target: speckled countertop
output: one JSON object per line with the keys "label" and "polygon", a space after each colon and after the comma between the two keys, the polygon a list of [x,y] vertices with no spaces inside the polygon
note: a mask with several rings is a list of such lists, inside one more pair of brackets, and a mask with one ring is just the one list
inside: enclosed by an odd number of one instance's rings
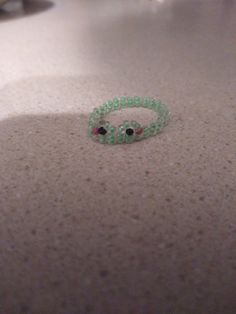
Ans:
{"label": "speckled countertop", "polygon": [[[154,1],[139,0],[101,1],[69,0],[39,1],[25,2],[25,8],[14,13],[9,5],[0,15],[0,287],[0,314],[236,314],[236,109],[236,0],[164,0]],[[161,135],[130,145],[105,146],[92,142],[86,135],[88,113],[107,99],[122,95],[134,95],[158,97],[167,104],[172,113],[172,120]],[[152,119],[147,110],[127,110],[110,118],[118,121],[126,117],[142,121]]]}

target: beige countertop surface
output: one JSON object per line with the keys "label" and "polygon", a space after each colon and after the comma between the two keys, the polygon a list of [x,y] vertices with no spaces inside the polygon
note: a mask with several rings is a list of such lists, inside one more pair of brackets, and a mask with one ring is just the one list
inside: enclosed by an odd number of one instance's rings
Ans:
{"label": "beige countertop surface", "polygon": [[[0,14],[0,314],[236,314],[236,109],[236,0],[93,0],[28,0],[22,5],[18,2],[6,3]],[[124,95],[140,95],[160,98],[172,112],[171,121],[159,136],[129,145],[105,146],[91,141],[87,136],[88,116],[92,109],[108,99]],[[128,110],[110,116],[117,122],[126,118],[145,122],[154,118],[148,110]]]}

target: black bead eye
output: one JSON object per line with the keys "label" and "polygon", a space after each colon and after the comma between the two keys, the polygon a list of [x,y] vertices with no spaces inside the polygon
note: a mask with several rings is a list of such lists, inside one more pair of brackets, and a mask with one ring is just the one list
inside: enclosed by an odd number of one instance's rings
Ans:
{"label": "black bead eye", "polygon": [[102,135],[104,135],[108,132],[107,131],[104,127],[100,127],[98,130],[98,133]]}
{"label": "black bead eye", "polygon": [[132,136],[134,134],[134,130],[132,128],[128,128],[127,130],[126,128],[126,133],[128,136]]}

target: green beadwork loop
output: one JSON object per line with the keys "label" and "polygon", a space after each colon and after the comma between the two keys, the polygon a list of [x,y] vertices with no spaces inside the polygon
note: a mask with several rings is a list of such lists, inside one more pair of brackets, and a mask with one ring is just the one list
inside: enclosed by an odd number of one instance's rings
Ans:
{"label": "green beadwork loop", "polygon": [[[143,98],[135,96],[136,97],[128,97],[114,98],[113,100],[109,100],[99,107],[94,109],[89,118],[88,125],[88,133],[90,137],[94,140],[99,142],[103,144],[110,144],[110,145],[126,143],[132,143],[155,135],[159,133],[168,122],[170,117],[170,113],[166,106],[159,100],[147,97]],[[104,118],[106,115],[112,111],[131,107],[142,107],[150,109],[155,111],[158,115],[156,122],[151,124],[147,126],[141,126],[138,122],[134,121],[123,121],[123,123],[117,127],[111,125],[109,121],[105,121]]]}

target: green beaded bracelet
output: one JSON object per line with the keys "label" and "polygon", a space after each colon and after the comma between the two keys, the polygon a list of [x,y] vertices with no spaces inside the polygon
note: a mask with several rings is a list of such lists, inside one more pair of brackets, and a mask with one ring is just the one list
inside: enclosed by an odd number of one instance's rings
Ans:
{"label": "green beaded bracelet", "polygon": [[[151,98],[129,97],[121,97],[120,99],[116,98],[112,101],[108,101],[101,106],[94,109],[89,118],[88,129],[88,133],[90,137],[94,140],[104,144],[115,144],[130,143],[144,139],[155,135],[159,133],[168,122],[170,115],[170,113],[166,106],[159,101]],[[104,117],[109,113],[115,110],[119,110],[125,108],[129,108],[131,107],[142,107],[151,109],[155,111],[158,115],[156,122],[152,123],[148,126],[142,126],[135,121],[124,121],[120,126],[116,127],[112,125],[108,121],[104,121]]]}

